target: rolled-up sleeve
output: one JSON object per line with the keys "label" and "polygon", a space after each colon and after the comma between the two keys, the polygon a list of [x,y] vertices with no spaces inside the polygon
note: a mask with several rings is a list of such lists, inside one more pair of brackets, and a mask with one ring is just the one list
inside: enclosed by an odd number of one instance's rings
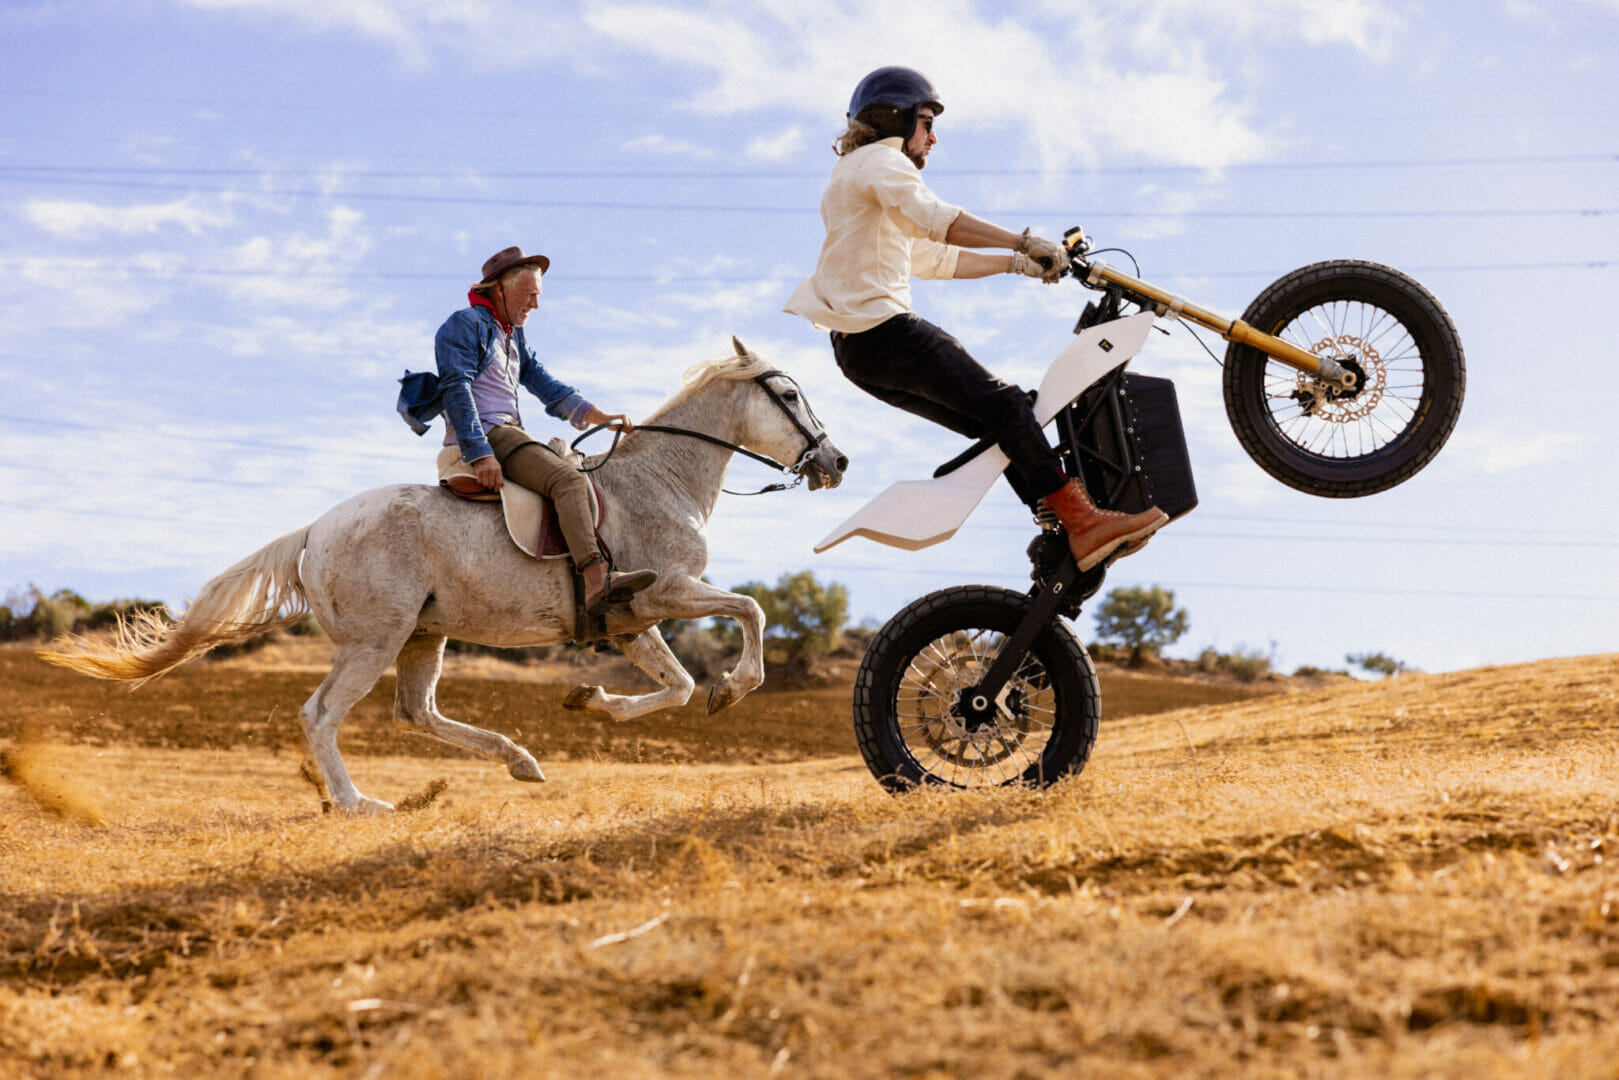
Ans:
{"label": "rolled-up sleeve", "polygon": [[949,244],[939,243],[927,238],[917,238],[912,241],[911,252],[911,268],[914,276],[934,280],[949,280],[955,276],[960,248]]}
{"label": "rolled-up sleeve", "polygon": [[874,157],[870,181],[872,191],[884,206],[897,212],[898,223],[914,238],[920,238],[943,244],[950,227],[961,212],[963,208],[942,201],[923,183],[917,170],[894,167],[887,157]]}

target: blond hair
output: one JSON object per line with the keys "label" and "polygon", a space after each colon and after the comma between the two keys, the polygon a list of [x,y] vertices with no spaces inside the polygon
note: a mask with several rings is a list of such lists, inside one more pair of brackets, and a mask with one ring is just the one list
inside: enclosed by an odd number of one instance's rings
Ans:
{"label": "blond hair", "polygon": [[873,126],[857,118],[850,118],[847,128],[833,144],[835,154],[843,156],[865,145],[878,141],[885,136]]}

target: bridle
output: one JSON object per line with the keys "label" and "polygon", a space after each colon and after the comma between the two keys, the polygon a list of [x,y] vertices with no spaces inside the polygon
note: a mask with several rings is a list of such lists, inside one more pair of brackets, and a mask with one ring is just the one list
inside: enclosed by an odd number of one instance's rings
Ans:
{"label": "bridle", "polygon": [[[786,416],[804,439],[806,445],[793,466],[784,466],[773,459],[707,433],[679,427],[649,424],[637,425],[634,432],[657,432],[692,438],[723,447],[769,466],[777,471],[791,473],[795,478],[791,484],[779,483],[768,485],[755,492],[735,492],[723,489],[727,494],[750,495],[790,489],[801,484],[815,454],[827,438],[824,428],[796,382],[790,375],[778,369],[769,369],[751,379]],[[798,399],[811,421],[821,430],[817,433],[804,424],[769,380],[778,376],[787,380],[798,393]],[[615,429],[612,443],[600,462],[581,471],[592,472],[602,467],[617,449],[624,432],[620,429]],[[574,449],[587,438],[609,425],[604,424],[589,428],[569,445]]]}

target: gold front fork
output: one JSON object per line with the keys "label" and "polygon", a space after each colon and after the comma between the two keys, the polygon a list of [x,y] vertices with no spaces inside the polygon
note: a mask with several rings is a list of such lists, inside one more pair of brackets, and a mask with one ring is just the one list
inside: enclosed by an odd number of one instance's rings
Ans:
{"label": "gold front fork", "polygon": [[1357,375],[1330,357],[1320,357],[1270,334],[1258,330],[1240,320],[1228,320],[1211,311],[1201,308],[1144,281],[1126,274],[1104,263],[1081,263],[1085,270],[1085,281],[1092,285],[1104,283],[1116,285],[1150,303],[1159,316],[1172,315],[1188,319],[1221,335],[1225,340],[1253,347],[1269,356],[1325,382],[1352,391],[1357,383]]}

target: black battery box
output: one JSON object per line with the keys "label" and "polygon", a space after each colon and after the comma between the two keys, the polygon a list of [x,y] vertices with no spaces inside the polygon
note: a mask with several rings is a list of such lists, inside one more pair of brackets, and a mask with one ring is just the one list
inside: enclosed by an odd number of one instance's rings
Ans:
{"label": "black battery box", "polygon": [[1197,497],[1174,385],[1170,379],[1142,375],[1119,370],[1086,391],[1056,419],[1066,468],[1071,476],[1079,477],[1099,507],[1132,514],[1156,505],[1173,520],[1196,508]]}

